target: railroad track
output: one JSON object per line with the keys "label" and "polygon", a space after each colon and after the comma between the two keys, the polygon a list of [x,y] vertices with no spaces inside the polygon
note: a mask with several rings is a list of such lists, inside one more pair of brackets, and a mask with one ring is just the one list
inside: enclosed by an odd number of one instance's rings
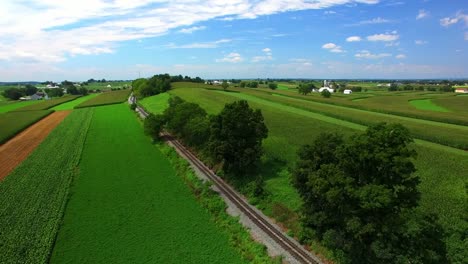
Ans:
{"label": "railroad track", "polygon": [[[193,154],[188,150],[177,140],[168,133],[164,132],[160,134],[165,137],[167,141],[171,142],[176,149],[180,152],[209,179],[210,179],[217,188],[223,194],[246,216],[259,228],[294,258],[298,263],[309,263],[318,264],[322,262],[298,243],[294,241],[274,226],[262,215],[261,215],[248,204],[237,192],[233,190],[231,186],[226,183],[213,172]],[[142,117],[148,116],[148,113],[140,107],[136,108]]]}

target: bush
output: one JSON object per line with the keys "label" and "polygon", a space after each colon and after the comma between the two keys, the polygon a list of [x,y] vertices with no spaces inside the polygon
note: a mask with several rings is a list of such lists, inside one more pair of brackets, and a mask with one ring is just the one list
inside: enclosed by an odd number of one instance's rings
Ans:
{"label": "bush", "polygon": [[150,115],[144,120],[144,133],[149,136],[150,136],[155,140],[159,138],[159,135],[162,130],[163,126],[165,122],[164,117],[161,115],[148,114]]}

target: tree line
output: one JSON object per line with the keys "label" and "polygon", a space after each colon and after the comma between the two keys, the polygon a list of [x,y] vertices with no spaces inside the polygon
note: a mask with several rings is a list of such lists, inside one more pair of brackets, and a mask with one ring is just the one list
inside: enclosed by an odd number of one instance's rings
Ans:
{"label": "tree line", "polygon": [[187,102],[178,97],[171,97],[169,101],[169,106],[163,114],[157,115],[150,114],[144,121],[144,129],[146,134],[151,136],[155,139],[159,139],[159,134],[162,130],[166,130],[181,140],[188,146],[196,150],[207,163],[213,166],[218,165],[225,174],[240,175],[253,171],[257,168],[258,162],[263,152],[262,145],[262,141],[268,136],[268,130],[264,122],[263,115],[259,109],[253,110],[245,100],[238,101],[225,105],[224,109],[217,115],[209,115],[198,104]]}

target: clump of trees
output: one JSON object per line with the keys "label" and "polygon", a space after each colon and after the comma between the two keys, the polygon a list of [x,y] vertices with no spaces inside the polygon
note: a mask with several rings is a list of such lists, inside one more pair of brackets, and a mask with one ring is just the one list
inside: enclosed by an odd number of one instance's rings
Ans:
{"label": "clump of trees", "polygon": [[171,82],[189,82],[202,83],[205,81],[199,77],[193,78],[188,76],[182,77],[182,75],[175,76],[171,76],[168,74],[159,74],[152,77],[148,79],[144,78],[140,78],[133,81],[132,84],[133,90],[135,94],[138,98],[143,98],[149,96],[156,95],[167,91],[171,89]]}
{"label": "clump of trees", "polygon": [[249,82],[245,81],[241,81],[239,85],[242,88],[258,88],[259,84],[259,82],[255,81],[251,81]]}
{"label": "clump of trees", "polygon": [[255,110],[251,108],[245,100],[234,102],[230,104],[226,104],[223,110],[217,115],[209,116],[204,109],[194,103],[187,102],[178,97],[172,97],[169,101],[169,106],[162,115],[150,115],[145,121],[144,125],[146,134],[150,135],[157,139],[159,133],[163,128],[169,131],[187,145],[196,150],[212,165],[218,164],[225,173],[233,175],[241,175],[255,170],[258,163],[263,152],[262,147],[262,142],[267,136],[268,130],[264,123],[264,120],[260,110]]}
{"label": "clump of trees", "polygon": [[306,95],[312,92],[314,88],[315,90],[316,88],[316,87],[314,83],[310,82],[311,83],[300,83],[298,87],[298,92],[303,95]]}
{"label": "clump of trees", "polygon": [[273,83],[271,81],[268,85],[268,87],[272,90],[276,90],[278,88],[278,84],[277,83]]}
{"label": "clump of trees", "polygon": [[331,96],[331,92],[328,90],[326,89],[321,92],[321,96],[325,98],[330,98]]}
{"label": "clump of trees", "polygon": [[30,84],[28,84],[23,88],[13,88],[5,89],[2,94],[5,98],[8,98],[12,100],[17,100],[21,97],[25,96],[29,96],[35,94],[38,90],[36,87]]}
{"label": "clump of trees", "polygon": [[414,174],[416,170],[412,161],[417,153],[407,145],[413,141],[408,130],[401,125],[381,123],[370,127],[362,134],[357,134],[345,140],[341,135],[326,133],[322,134],[310,145],[303,146],[298,153],[299,159],[293,173],[292,181],[303,200],[302,223],[304,229],[302,240],[317,239],[330,248],[349,263],[447,263],[446,250],[443,241],[443,231],[435,216],[422,213],[417,210],[420,194],[418,190],[419,178]]}

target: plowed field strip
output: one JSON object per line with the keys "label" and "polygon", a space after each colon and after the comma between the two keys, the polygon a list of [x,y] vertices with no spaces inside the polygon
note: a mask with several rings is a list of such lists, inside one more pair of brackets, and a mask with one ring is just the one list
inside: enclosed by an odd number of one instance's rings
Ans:
{"label": "plowed field strip", "polygon": [[19,134],[4,144],[0,146],[0,180],[7,176],[13,169],[29,156],[29,155],[47,136],[71,111],[61,111],[59,112],[55,112],[46,117],[23,131]]}

